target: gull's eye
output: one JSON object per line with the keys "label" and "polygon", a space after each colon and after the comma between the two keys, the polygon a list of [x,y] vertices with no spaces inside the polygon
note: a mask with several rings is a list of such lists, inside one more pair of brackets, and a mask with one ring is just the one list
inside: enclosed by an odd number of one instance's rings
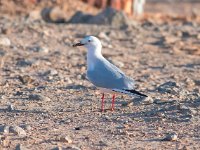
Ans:
{"label": "gull's eye", "polygon": [[91,42],[91,40],[88,40],[88,42]]}

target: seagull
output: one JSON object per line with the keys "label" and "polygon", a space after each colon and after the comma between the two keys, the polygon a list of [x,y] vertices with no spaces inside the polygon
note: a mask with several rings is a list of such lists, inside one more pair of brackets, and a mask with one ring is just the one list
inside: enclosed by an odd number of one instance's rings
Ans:
{"label": "seagull", "polygon": [[104,58],[101,52],[102,48],[102,45],[100,41],[97,37],[93,36],[85,36],[80,42],[73,45],[73,47],[82,46],[84,46],[87,50],[87,79],[102,92],[101,103],[101,111],[104,112],[104,93],[108,93],[113,94],[112,99],[112,104],[111,109],[113,112],[114,108],[115,98],[115,94],[119,93],[120,94],[126,94],[132,96],[136,95],[142,97],[148,97],[148,96],[137,91],[133,88],[134,84],[134,80],[127,76],[117,67]]}

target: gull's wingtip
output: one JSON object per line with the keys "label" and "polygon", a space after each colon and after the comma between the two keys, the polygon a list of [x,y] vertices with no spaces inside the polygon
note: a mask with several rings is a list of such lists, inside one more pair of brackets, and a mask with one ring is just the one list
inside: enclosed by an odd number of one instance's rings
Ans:
{"label": "gull's wingtip", "polygon": [[117,89],[113,89],[113,91],[125,94],[132,95],[136,95],[144,97],[148,97],[148,96],[137,91],[133,89],[129,90],[130,89],[120,89],[122,90]]}
{"label": "gull's wingtip", "polygon": [[145,97],[149,97],[148,96],[144,94],[132,89],[133,90],[124,90],[133,94],[134,94]]}

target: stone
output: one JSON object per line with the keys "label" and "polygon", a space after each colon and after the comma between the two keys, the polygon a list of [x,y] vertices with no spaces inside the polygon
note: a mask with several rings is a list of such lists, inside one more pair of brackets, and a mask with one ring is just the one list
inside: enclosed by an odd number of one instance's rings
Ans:
{"label": "stone", "polygon": [[40,46],[31,46],[33,47],[28,47],[29,50],[34,52],[38,52],[47,53],[49,52],[49,49],[48,48],[43,46],[44,47]]}
{"label": "stone", "polygon": [[6,148],[10,146],[11,142],[9,138],[6,136],[2,137],[1,139],[2,143],[1,141],[2,146]]}
{"label": "stone", "polygon": [[175,43],[179,40],[180,40],[180,39],[174,36],[166,36],[165,39],[166,43],[170,44],[174,44]]}
{"label": "stone", "polygon": [[89,23],[94,24],[106,25],[110,25],[116,27],[122,27],[126,26],[130,24],[130,22],[128,18],[122,11],[118,11],[112,8],[107,8],[105,9],[101,12],[95,16],[90,19],[89,22]]}
{"label": "stone", "polygon": [[11,45],[11,42],[9,38],[5,37],[0,37],[0,45],[2,46],[6,46],[7,47]]}
{"label": "stone", "polygon": [[26,147],[21,144],[17,144],[16,148],[14,149],[17,150],[28,150]]}
{"label": "stone", "polygon": [[131,102],[129,102],[123,101],[121,105],[123,107],[131,107],[133,104],[132,100]]}
{"label": "stone", "polygon": [[20,127],[28,131],[32,130],[32,127],[31,126],[27,124],[22,124],[24,125],[20,125]]}
{"label": "stone", "polygon": [[28,99],[30,100],[37,101],[50,101],[50,98],[47,97],[42,95],[36,94],[30,94]]}
{"label": "stone", "polygon": [[14,107],[12,104],[9,104],[7,108],[8,111],[14,111],[15,108]]}
{"label": "stone", "polygon": [[66,150],[82,150],[80,148],[74,145],[66,147]]}
{"label": "stone", "polygon": [[82,150],[78,147],[73,145],[71,146],[65,147],[59,146],[52,149],[53,150]]}
{"label": "stone", "polygon": [[29,84],[33,82],[34,81],[29,75],[25,75],[21,76],[20,74],[19,79],[23,84]]}
{"label": "stone", "polygon": [[185,82],[187,85],[187,86],[192,87],[196,86],[195,85],[195,83],[191,78],[187,78],[186,77]]}
{"label": "stone", "polygon": [[41,12],[42,19],[47,22],[56,23],[65,23],[66,21],[66,19],[64,11],[59,7],[46,7],[48,8],[44,8]]}
{"label": "stone", "polygon": [[142,99],[142,104],[145,104],[146,105],[154,103],[154,101],[152,97],[148,96],[149,97],[144,97],[143,101]]}
{"label": "stone", "polygon": [[85,14],[79,11],[73,16],[71,18],[68,22],[69,23],[82,23],[91,24],[106,25],[110,25],[114,27],[118,27],[122,28],[127,26],[131,24],[130,20],[128,18],[122,11],[118,11],[112,8],[107,8],[95,16],[89,14]]}
{"label": "stone", "polygon": [[5,125],[3,129],[3,132],[6,134],[10,133],[9,132],[10,126]]}
{"label": "stone", "polygon": [[18,126],[11,126],[10,128],[10,132],[11,132],[15,134],[20,136],[21,137],[26,137],[26,131],[20,127]]}
{"label": "stone", "polygon": [[22,60],[18,60],[16,64],[17,66],[24,67],[30,66],[34,63],[32,61],[21,59]]}
{"label": "stone", "polygon": [[177,141],[178,139],[178,135],[175,133],[169,133],[171,134],[167,134],[166,137],[165,137],[160,141]]}
{"label": "stone", "polygon": [[72,139],[68,136],[61,135],[61,136],[56,137],[56,140],[61,142],[65,142],[71,144],[72,143]]}
{"label": "stone", "polygon": [[80,23],[88,23],[91,18],[95,16],[88,14],[84,14],[83,12],[79,11],[77,11],[71,18],[68,22],[69,23],[75,23],[73,24]]}
{"label": "stone", "polygon": [[30,11],[28,15],[28,17],[29,19],[34,21],[37,20],[41,20],[42,19],[41,15],[40,10],[32,10],[34,11]]}
{"label": "stone", "polygon": [[58,74],[57,70],[53,69],[52,69],[45,71],[43,74],[43,76],[51,75],[54,76],[58,75]]}
{"label": "stone", "polygon": [[4,50],[0,49],[0,56],[5,56],[6,52]]}

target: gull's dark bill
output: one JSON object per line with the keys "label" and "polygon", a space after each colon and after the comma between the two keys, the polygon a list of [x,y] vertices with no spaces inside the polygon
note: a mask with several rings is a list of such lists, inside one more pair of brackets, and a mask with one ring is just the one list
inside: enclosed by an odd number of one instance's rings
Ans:
{"label": "gull's dark bill", "polygon": [[81,46],[85,45],[81,43],[77,43],[72,45],[74,46],[73,47]]}

